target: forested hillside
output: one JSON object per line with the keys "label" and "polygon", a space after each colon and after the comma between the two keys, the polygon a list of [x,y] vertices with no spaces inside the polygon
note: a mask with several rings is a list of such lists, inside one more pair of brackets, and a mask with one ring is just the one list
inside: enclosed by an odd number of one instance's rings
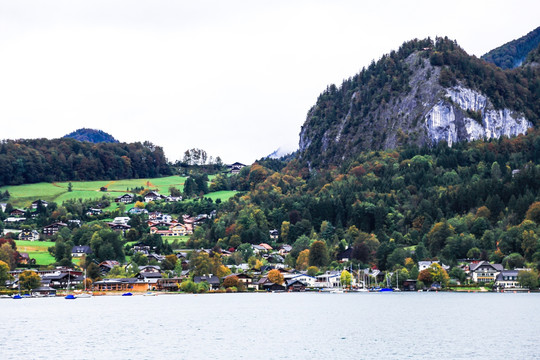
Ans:
{"label": "forested hillside", "polygon": [[[336,260],[339,252],[352,246],[354,262],[386,269],[402,263],[407,256],[418,259],[437,258],[454,265],[459,258],[474,257],[498,262],[519,261],[540,261],[540,202],[540,131],[533,131],[527,135],[515,138],[457,144],[451,149],[444,142],[433,148],[409,147],[394,151],[375,151],[363,152],[341,167],[310,171],[297,160],[293,160],[278,173],[265,165],[275,166],[276,159],[267,164],[264,160],[240,171],[238,183],[251,191],[244,196],[233,199],[222,207],[217,219],[204,230],[198,229],[189,244],[195,248],[218,246],[222,248],[237,247],[244,243],[268,242],[274,246],[284,243],[293,244],[293,252],[287,260],[293,266],[300,252],[308,248],[316,240],[322,240],[328,249],[329,261]],[[270,240],[268,232],[272,229],[279,229],[280,240]]]}
{"label": "forested hillside", "polygon": [[95,144],[87,142],[82,142],[68,138],[59,139],[5,140],[0,143],[0,186],[42,182],[86,180],[109,180],[148,177],[154,177],[170,174],[169,166],[161,148],[150,143],[103,143]]}
{"label": "forested hillside", "polygon": [[398,51],[393,51],[351,78],[344,81],[339,88],[331,84],[319,97],[315,105],[308,113],[306,121],[301,130],[299,156],[314,168],[338,163],[352,158],[361,151],[391,149],[412,144],[420,146],[430,145],[444,139],[449,143],[504,136],[513,136],[526,132],[527,128],[536,124],[540,115],[540,67],[528,66],[506,71],[468,54],[453,41],[446,38],[412,40],[404,43]]}
{"label": "forested hillside", "polygon": [[540,27],[539,27],[520,38],[507,43],[489,52],[482,56],[483,59],[496,65],[503,69],[511,69],[521,65],[531,51],[540,45]]}

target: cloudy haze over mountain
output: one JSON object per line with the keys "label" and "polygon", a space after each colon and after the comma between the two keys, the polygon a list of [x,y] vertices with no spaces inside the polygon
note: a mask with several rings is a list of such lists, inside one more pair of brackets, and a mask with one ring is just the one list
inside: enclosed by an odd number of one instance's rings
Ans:
{"label": "cloudy haze over mountain", "polygon": [[249,163],[279,148],[290,150],[297,147],[300,128],[319,94],[331,83],[338,83],[411,38],[443,35],[455,39],[468,53],[478,56],[513,39],[517,38],[538,27],[539,1],[459,1],[437,5],[432,1],[403,2],[399,1],[365,3],[356,1],[190,1],[65,1],[0,1],[0,87],[2,131],[0,138],[56,138],[82,127],[100,129],[125,142],[149,140],[163,147],[169,160],[179,159],[187,148],[199,147],[227,162]]}

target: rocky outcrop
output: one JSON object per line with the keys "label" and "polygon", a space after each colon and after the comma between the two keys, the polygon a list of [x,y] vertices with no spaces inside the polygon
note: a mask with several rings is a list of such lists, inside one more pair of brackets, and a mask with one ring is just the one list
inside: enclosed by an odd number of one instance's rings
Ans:
{"label": "rocky outcrop", "polygon": [[[447,142],[450,146],[457,141],[467,141],[497,138],[504,136],[511,137],[526,133],[533,124],[522,115],[514,111],[507,109],[496,110],[493,105],[486,96],[474,90],[457,86],[446,90],[445,98],[440,99],[427,113],[425,117],[425,123],[428,136],[433,144],[443,140]],[[474,114],[475,119],[467,115]]]}

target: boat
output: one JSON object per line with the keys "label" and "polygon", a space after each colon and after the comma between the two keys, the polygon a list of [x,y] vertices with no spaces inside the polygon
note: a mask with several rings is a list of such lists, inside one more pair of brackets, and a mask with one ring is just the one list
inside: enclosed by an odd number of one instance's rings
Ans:
{"label": "boat", "polygon": [[381,289],[377,291],[381,292],[391,292],[395,291],[391,288],[381,288]]}
{"label": "boat", "polygon": [[82,294],[77,294],[76,293],[75,298],[91,298],[92,296],[92,294],[86,293],[80,293]]}
{"label": "boat", "polygon": [[8,299],[13,298],[11,296],[7,295],[0,295],[0,298],[4,298]]}
{"label": "boat", "polygon": [[156,296],[156,294],[152,292],[146,292],[148,293],[144,293],[143,296]]}
{"label": "boat", "polygon": [[23,298],[20,294],[16,294],[11,298],[16,299],[22,299]]}
{"label": "boat", "polygon": [[67,290],[68,294],[63,298],[70,300],[76,299],[76,297],[74,295],[69,293],[70,289],[70,272],[68,269],[68,279]]}
{"label": "boat", "polygon": [[126,292],[128,293],[123,293],[122,296],[130,296],[134,295],[130,292]]}

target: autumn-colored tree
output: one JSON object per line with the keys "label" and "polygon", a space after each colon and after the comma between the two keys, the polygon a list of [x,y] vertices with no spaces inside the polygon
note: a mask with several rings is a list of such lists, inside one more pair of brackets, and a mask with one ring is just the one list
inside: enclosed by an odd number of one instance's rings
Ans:
{"label": "autumn-colored tree", "polygon": [[307,270],[307,274],[314,277],[319,272],[319,268],[315,266],[309,266]]}
{"label": "autumn-colored tree", "polygon": [[432,280],[438,282],[443,286],[447,286],[449,279],[449,277],[446,271],[442,266],[437,263],[433,263],[428,269],[431,275]]}
{"label": "autumn-colored tree", "polygon": [[538,201],[531,204],[526,213],[526,219],[533,221],[537,224],[540,224],[540,201]]}
{"label": "autumn-colored tree", "polygon": [[140,201],[137,201],[134,206],[135,207],[140,209],[144,209],[145,207],[145,203]]}
{"label": "autumn-colored tree", "polygon": [[490,210],[485,206],[482,206],[478,208],[476,212],[476,217],[478,218],[482,217],[488,219],[490,218],[491,214]]}
{"label": "autumn-colored tree", "polygon": [[270,270],[267,275],[268,280],[272,282],[273,283],[280,285],[284,283],[284,278],[280,271],[276,269],[272,269],[274,270]]}
{"label": "autumn-colored tree", "polygon": [[437,254],[444,246],[447,240],[450,236],[454,235],[454,228],[445,221],[439,222],[434,225],[427,235],[428,242],[429,248],[432,254]]}
{"label": "autumn-colored tree", "polygon": [[416,265],[415,261],[412,258],[408,257],[405,260],[405,266],[409,272],[412,268],[412,267]]}
{"label": "autumn-colored tree", "polygon": [[163,270],[173,270],[175,267],[178,260],[177,256],[173,254],[169,254],[171,255],[167,255],[163,261],[162,260],[161,266]]}
{"label": "autumn-colored tree", "polygon": [[223,282],[223,286],[226,288],[233,287],[237,287],[239,282],[239,280],[238,276],[234,275],[232,275],[226,277]]}
{"label": "autumn-colored tree", "polygon": [[10,270],[14,270],[16,268],[17,264],[17,252],[7,241],[0,246],[0,261],[2,261],[9,265],[10,269]]}
{"label": "autumn-colored tree", "polygon": [[301,251],[296,261],[296,269],[302,271],[306,270],[308,268],[309,262],[309,257],[310,251],[311,250],[308,249]]}
{"label": "autumn-colored tree", "polygon": [[429,269],[425,269],[421,271],[420,270],[417,280],[422,282],[425,284],[430,284],[433,282],[432,275]]}
{"label": "autumn-colored tree", "polygon": [[41,283],[41,279],[40,277],[36,272],[28,270],[24,270],[19,276],[19,281],[21,288],[28,290],[30,290],[39,287]]}
{"label": "autumn-colored tree", "polygon": [[346,286],[350,286],[352,282],[352,277],[351,273],[346,270],[343,270],[341,273],[340,280],[342,285]]}
{"label": "autumn-colored tree", "polygon": [[6,262],[2,261],[0,261],[0,287],[3,287],[6,281],[11,279],[12,278],[10,274],[9,273],[10,269],[8,264]]}
{"label": "autumn-colored tree", "polygon": [[217,270],[216,272],[216,276],[220,278],[222,278],[231,274],[231,270],[226,266],[224,265],[220,265]]}

